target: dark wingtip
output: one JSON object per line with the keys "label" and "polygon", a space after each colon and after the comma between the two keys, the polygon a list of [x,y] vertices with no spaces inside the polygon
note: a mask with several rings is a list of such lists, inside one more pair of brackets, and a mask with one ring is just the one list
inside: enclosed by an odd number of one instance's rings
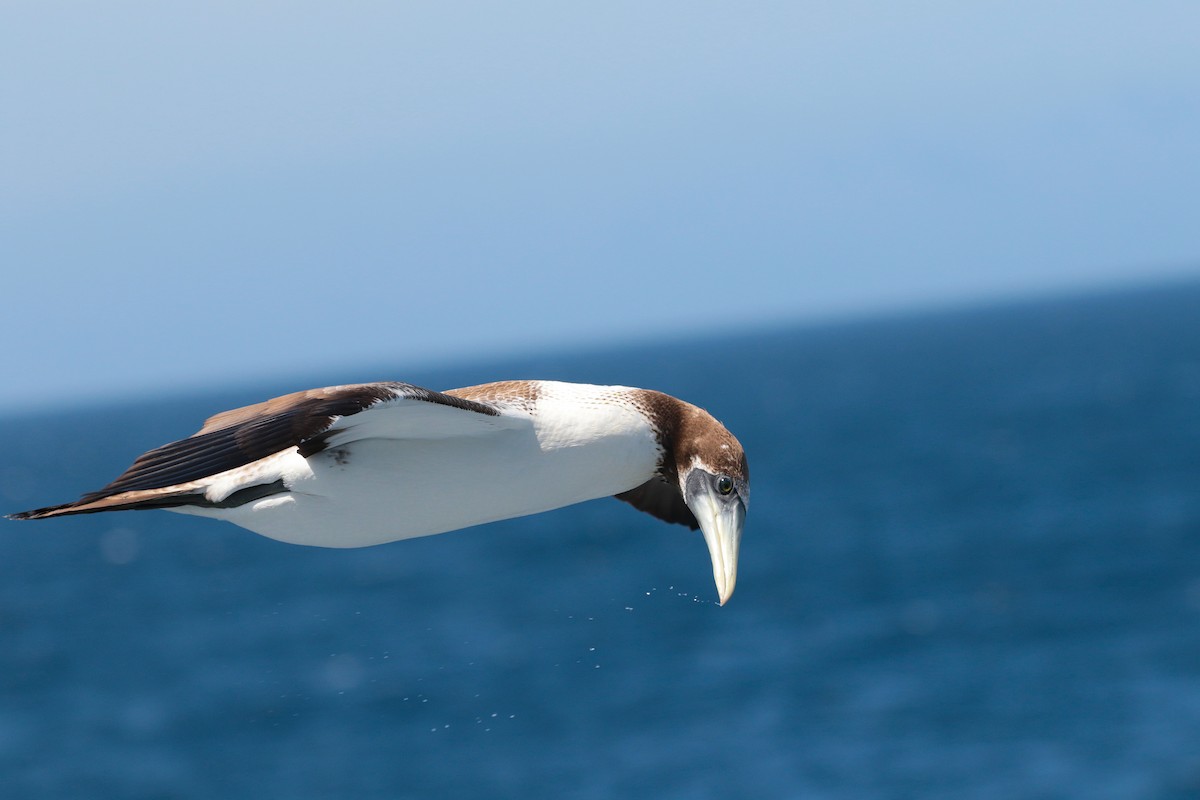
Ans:
{"label": "dark wingtip", "polygon": [[45,518],[60,515],[66,513],[70,513],[70,509],[73,504],[64,504],[8,514],[4,515],[5,519],[16,520],[29,520]]}
{"label": "dark wingtip", "polygon": [[47,519],[51,517],[64,517],[68,515],[77,515],[77,513],[89,513],[91,508],[87,497],[72,503],[66,503],[54,506],[47,506],[42,509],[32,509],[28,511],[19,511],[15,513],[6,513],[5,519]]}
{"label": "dark wingtip", "polygon": [[4,519],[40,519],[44,517],[50,517],[54,516],[54,512],[59,510],[61,506],[51,506],[46,509],[35,509],[31,511],[19,511],[15,513],[6,513]]}

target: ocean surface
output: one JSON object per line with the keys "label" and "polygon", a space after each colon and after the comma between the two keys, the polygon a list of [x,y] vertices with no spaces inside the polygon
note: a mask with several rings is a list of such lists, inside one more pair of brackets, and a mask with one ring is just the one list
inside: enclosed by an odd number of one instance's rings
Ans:
{"label": "ocean surface", "polygon": [[98,515],[35,523],[0,521],[0,798],[1200,798],[1200,284],[1167,288],[471,365],[435,372],[392,364],[131,404],[0,419],[0,510],[11,511],[72,499],[109,481],[145,449],[192,433],[209,413],[306,386],[393,377],[441,389],[498,378],[535,377],[656,387],[707,407],[743,440],[752,466],[752,493],[736,595],[720,609],[701,537],[608,500],[455,533],[349,552],[283,545],[223,523],[158,512]]}

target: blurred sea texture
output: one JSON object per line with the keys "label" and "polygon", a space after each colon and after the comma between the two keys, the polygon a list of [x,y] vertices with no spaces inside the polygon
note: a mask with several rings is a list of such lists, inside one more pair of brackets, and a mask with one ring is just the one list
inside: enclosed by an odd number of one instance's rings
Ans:
{"label": "blurred sea texture", "polygon": [[222,523],[159,512],[98,515],[36,523],[0,522],[0,796],[54,798],[591,798],[1200,797],[1200,284],[1170,287],[472,365],[438,371],[385,364],[365,373],[299,376],[303,380],[0,419],[2,512],[69,500],[109,481],[145,449],[190,434],[208,414],[290,390],[351,380],[400,379],[438,388],[518,376],[655,387],[707,407],[743,440],[754,475],[737,594],[719,609],[701,537],[608,500],[436,537],[347,552],[282,545]]}

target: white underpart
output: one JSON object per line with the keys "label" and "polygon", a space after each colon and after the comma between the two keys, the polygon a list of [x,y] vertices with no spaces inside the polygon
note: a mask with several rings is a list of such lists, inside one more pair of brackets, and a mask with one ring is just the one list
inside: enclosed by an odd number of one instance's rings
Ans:
{"label": "white underpart", "polygon": [[632,489],[653,476],[660,455],[648,419],[629,402],[626,388],[540,382],[540,396],[531,412],[514,405],[497,418],[416,400],[362,413],[341,420],[327,450],[305,459],[294,448],[210,479],[205,494],[215,502],[242,488],[282,480],[291,492],[230,509],[180,508],[174,510],[223,519],[269,537],[292,543],[336,547],[359,547],[444,532],[492,521],[540,512]]}
{"label": "white underpart", "polygon": [[238,490],[254,485],[272,483],[283,478],[289,485],[303,478],[311,477],[312,471],[306,460],[299,456],[296,447],[287,450],[241,467],[214,475],[206,483],[205,497],[212,502],[220,502]]}

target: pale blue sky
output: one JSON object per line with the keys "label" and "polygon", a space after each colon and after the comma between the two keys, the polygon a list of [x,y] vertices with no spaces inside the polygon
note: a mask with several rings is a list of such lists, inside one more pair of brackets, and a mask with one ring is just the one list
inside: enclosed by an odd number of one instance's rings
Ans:
{"label": "pale blue sky", "polygon": [[519,352],[713,333],[745,327],[1200,273],[1200,5],[1189,3],[429,3],[6,3],[0,40],[0,256],[4,263],[0,411],[217,385],[363,365],[362,379],[406,377],[405,368]]}

